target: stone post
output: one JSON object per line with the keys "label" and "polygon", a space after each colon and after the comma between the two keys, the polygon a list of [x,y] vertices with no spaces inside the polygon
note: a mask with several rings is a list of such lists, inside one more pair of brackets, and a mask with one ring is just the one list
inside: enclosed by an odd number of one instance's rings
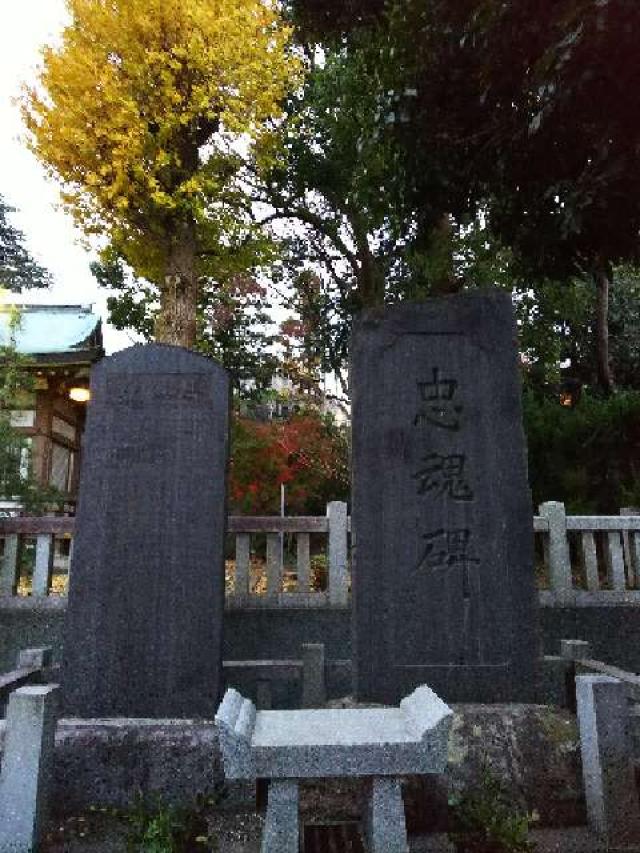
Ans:
{"label": "stone post", "polygon": [[399,778],[394,777],[372,777],[366,819],[366,832],[368,849],[369,853],[409,853],[403,802]]}
{"label": "stone post", "polygon": [[54,739],[57,711],[58,685],[41,685],[20,688],[11,694],[8,707],[5,742],[0,781],[0,853],[29,853],[37,848],[46,824],[47,817],[48,795],[53,757]]}
{"label": "stone post", "polygon": [[577,707],[588,821],[591,827],[609,847],[618,850],[637,849],[640,844],[640,812],[628,731],[628,701],[626,685],[617,679],[602,675],[582,675],[576,677]]}
{"label": "stone post", "polygon": [[347,556],[347,503],[335,501],[329,503],[327,507],[328,524],[329,528],[328,539],[329,587],[329,599],[331,604],[338,605],[346,605],[348,599]]}
{"label": "stone post", "polygon": [[302,644],[302,653],[303,670],[302,675],[302,708],[317,708],[323,706],[326,701],[325,674],[325,649],[324,644]]}
{"label": "stone post", "polygon": [[18,580],[20,541],[18,534],[11,534],[4,537],[4,550],[0,567],[0,595],[14,596],[17,590]]}
{"label": "stone post", "polygon": [[560,651],[561,657],[569,660],[576,661],[588,659],[592,656],[590,642],[572,639],[562,639],[560,645]]}
{"label": "stone post", "polygon": [[299,792],[297,779],[272,779],[269,785],[267,811],[261,846],[261,853],[299,853],[299,829],[298,814]]}
{"label": "stone post", "polygon": [[[640,581],[640,534],[627,531],[623,531],[622,535],[624,554],[627,566],[628,585],[632,590]],[[640,508],[636,507],[622,507],[620,510],[620,516],[636,516],[640,515]]]}
{"label": "stone post", "polygon": [[566,514],[563,502],[549,501],[540,505],[539,510],[540,516],[547,519],[549,528],[548,539],[548,561],[550,576],[550,585],[552,591],[572,590],[572,582],[570,554],[567,536]]}
{"label": "stone post", "polygon": [[36,541],[36,549],[35,562],[32,585],[32,595],[35,597],[45,597],[49,595],[49,591],[53,567],[54,549],[54,538],[52,534],[42,534],[37,536]]}

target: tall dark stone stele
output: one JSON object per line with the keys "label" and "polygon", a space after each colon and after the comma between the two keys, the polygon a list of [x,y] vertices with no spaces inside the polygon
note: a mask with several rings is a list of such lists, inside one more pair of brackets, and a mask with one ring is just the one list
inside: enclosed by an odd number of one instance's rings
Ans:
{"label": "tall dark stone stele", "polygon": [[102,361],[92,372],[92,396],[83,443],[83,462],[68,606],[63,665],[64,714],[81,717],[213,717],[221,691],[222,626],[224,599],[224,540],[226,521],[226,476],[228,449],[229,386],[226,371],[205,357],[177,347],[155,344],[132,347]]}
{"label": "tall dark stone stele", "polygon": [[354,538],[353,620],[357,698],[394,704],[417,685],[425,682],[447,701],[495,702],[531,700],[534,691],[537,638],[533,560],[532,508],[527,478],[515,325],[510,296],[492,289],[366,312],[355,322],[351,354],[353,472],[352,519]]}

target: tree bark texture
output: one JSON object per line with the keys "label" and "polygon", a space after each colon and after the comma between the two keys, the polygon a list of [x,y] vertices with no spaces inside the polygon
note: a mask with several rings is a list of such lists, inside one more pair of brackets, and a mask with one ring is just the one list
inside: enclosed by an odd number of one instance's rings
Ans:
{"label": "tree bark texture", "polygon": [[595,267],[594,276],[596,287],[596,352],[598,384],[607,395],[614,391],[614,378],[610,363],[609,340],[609,308],[610,274],[608,266],[604,261],[598,261]]}
{"label": "tree bark texture", "polygon": [[355,238],[359,265],[358,278],[358,289],[362,308],[369,308],[384,305],[385,289],[384,276],[377,267],[376,260],[369,246],[366,232],[355,230]]}
{"label": "tree bark texture", "polygon": [[196,322],[198,287],[196,268],[196,250],[195,229],[193,223],[183,223],[177,227],[169,249],[164,280],[160,289],[160,309],[155,321],[155,341],[190,348],[194,347],[196,340]]}

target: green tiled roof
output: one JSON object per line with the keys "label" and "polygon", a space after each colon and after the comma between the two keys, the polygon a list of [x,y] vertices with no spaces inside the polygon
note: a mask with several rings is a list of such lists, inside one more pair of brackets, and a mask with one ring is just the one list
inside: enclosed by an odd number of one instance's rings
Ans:
{"label": "green tiled roof", "polygon": [[0,312],[0,345],[5,346],[10,344],[10,308],[15,307],[19,310],[21,318],[20,326],[15,335],[16,349],[20,354],[38,356],[83,356],[89,361],[93,361],[102,354],[102,334],[100,317],[92,312],[91,306],[71,305],[18,305],[12,306],[4,306]]}

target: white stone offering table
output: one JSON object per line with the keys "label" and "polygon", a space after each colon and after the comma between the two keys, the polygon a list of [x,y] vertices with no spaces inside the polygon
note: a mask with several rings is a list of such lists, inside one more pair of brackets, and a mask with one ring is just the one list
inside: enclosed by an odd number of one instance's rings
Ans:
{"label": "white stone offering table", "polygon": [[268,805],[261,853],[299,853],[298,780],[305,778],[338,777],[369,777],[369,787],[365,831],[370,853],[409,853],[399,776],[443,772],[447,762],[447,747],[452,711],[428,686],[421,686],[401,701],[399,708],[274,711],[257,711],[252,702],[233,689],[227,690],[216,716],[226,778],[232,779],[269,779]]}

